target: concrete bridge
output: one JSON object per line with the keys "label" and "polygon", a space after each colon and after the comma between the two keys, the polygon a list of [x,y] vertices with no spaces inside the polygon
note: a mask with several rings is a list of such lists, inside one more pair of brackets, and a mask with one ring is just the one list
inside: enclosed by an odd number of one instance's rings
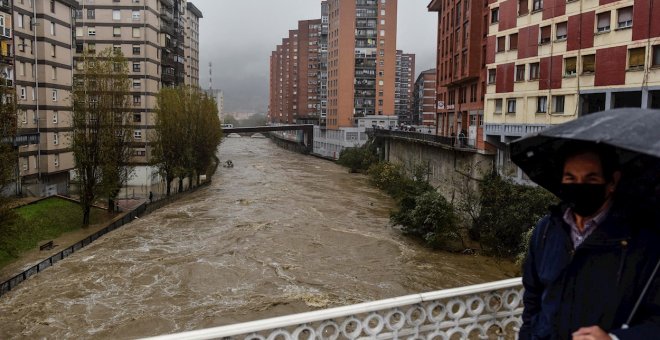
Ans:
{"label": "concrete bridge", "polygon": [[314,129],[314,125],[310,124],[302,124],[300,125],[275,125],[252,127],[245,127],[223,128],[225,135],[232,133],[258,133],[267,132],[290,131],[303,131],[303,142],[307,149],[311,151],[313,147]]}

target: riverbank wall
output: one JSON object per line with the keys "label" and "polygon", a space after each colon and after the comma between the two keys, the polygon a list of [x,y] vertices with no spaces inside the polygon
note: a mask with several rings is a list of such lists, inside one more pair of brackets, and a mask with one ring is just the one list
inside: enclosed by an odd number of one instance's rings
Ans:
{"label": "riverbank wall", "polygon": [[202,188],[207,187],[212,181],[206,181],[198,186],[183,192],[174,194],[152,202],[145,201],[131,210],[119,216],[108,223],[108,225],[72,245],[41,261],[0,284],[0,297],[14,289],[17,286],[29,278],[41,272],[74,253],[89,245],[103,236],[128,224],[136,219],[147,215]]}

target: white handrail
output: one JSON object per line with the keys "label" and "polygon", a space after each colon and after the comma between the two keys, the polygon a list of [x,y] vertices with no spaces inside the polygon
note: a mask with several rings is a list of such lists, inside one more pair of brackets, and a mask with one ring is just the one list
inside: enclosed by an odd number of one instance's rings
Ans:
{"label": "white handrail", "polygon": [[355,315],[413,305],[419,303],[482,293],[518,287],[523,283],[520,277],[506,280],[449,289],[426,293],[416,294],[334,308],[290,315],[255,321],[199,330],[147,338],[149,340],[200,340],[221,338],[234,336],[242,334],[249,334],[267,330],[274,330],[283,328]]}

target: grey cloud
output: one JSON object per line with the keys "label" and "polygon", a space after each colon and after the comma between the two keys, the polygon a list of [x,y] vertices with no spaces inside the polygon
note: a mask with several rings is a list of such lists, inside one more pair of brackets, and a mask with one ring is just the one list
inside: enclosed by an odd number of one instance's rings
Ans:
{"label": "grey cloud", "polygon": [[[213,87],[225,91],[225,111],[266,112],[268,103],[269,59],[272,50],[281,42],[281,38],[288,35],[288,30],[296,28],[298,20],[320,18],[320,0],[191,0],[205,15],[200,24],[200,82],[202,87],[209,87],[208,63],[213,61]],[[426,6],[430,0],[399,0],[397,47],[409,53],[417,53],[417,72],[434,67],[435,63],[437,13],[427,13]]]}

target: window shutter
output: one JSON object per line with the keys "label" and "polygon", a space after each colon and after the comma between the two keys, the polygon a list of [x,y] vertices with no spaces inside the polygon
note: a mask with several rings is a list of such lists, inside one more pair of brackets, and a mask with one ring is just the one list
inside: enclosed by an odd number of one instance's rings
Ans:
{"label": "window shutter", "polygon": [[645,48],[636,48],[630,50],[629,65],[629,67],[635,67],[642,66],[644,65],[645,57]]}

